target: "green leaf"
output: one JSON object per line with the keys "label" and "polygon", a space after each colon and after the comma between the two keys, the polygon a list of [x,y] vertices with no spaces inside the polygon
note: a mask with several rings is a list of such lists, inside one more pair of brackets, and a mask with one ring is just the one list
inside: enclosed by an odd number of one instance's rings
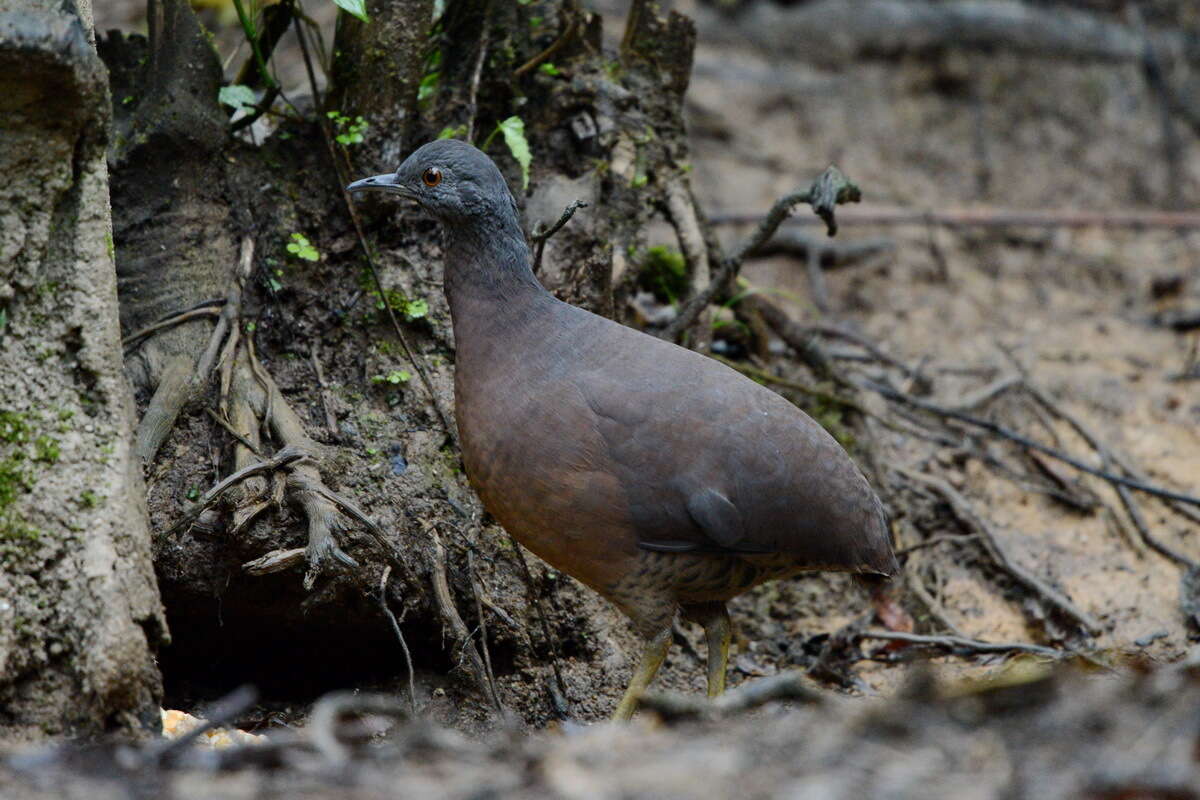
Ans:
{"label": "green leaf", "polygon": [[545,62],[538,67],[540,73],[550,76],[556,76],[560,74],[560,70],[551,62]]}
{"label": "green leaf", "polygon": [[320,257],[320,253],[309,241],[303,234],[297,233],[292,233],[290,238],[293,240],[286,245],[286,251],[297,257],[305,260],[314,261],[318,261]]}
{"label": "green leaf", "polygon": [[366,9],[366,4],[365,0],[334,0],[334,4],[365,23],[370,21]]}
{"label": "green leaf", "polygon": [[504,135],[505,142],[513,156],[520,166],[522,173],[522,189],[528,188],[530,168],[532,156],[525,134],[525,129],[523,121],[519,116],[511,116],[498,124],[498,129]]}
{"label": "green leaf", "polygon": [[457,138],[466,134],[466,124],[455,126],[448,126],[442,129],[442,130],[437,137],[438,139]]}
{"label": "green leaf", "polygon": [[425,317],[428,312],[428,305],[426,300],[422,299],[414,299],[406,302],[404,309],[404,315],[411,320]]}
{"label": "green leaf", "polygon": [[221,87],[218,94],[219,102],[235,109],[254,107],[257,102],[254,92],[248,86],[237,84]]}
{"label": "green leaf", "polygon": [[371,380],[373,383],[380,384],[386,383],[396,385],[404,383],[410,380],[411,374],[405,370],[392,370],[385,375],[381,374],[372,376]]}

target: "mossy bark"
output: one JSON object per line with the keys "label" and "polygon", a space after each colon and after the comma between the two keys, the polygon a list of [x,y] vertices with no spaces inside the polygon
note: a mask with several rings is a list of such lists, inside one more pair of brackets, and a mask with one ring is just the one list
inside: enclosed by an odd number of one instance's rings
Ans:
{"label": "mossy bark", "polygon": [[90,9],[46,0],[0,2],[0,172],[6,176],[0,195],[0,501],[0,742],[60,734],[136,733],[158,729],[161,683],[153,653],[168,637],[152,567],[142,478],[130,451],[132,403],[121,365],[105,149],[110,107],[105,71],[90,42]]}

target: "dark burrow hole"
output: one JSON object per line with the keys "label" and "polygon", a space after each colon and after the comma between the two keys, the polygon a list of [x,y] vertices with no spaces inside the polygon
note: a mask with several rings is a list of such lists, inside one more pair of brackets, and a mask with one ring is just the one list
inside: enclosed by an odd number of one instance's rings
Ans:
{"label": "dark burrow hole", "polygon": [[[168,583],[161,586],[173,643],[159,652],[158,659],[164,682],[166,708],[194,709],[215,701],[243,684],[256,686],[262,704],[308,704],[328,692],[343,689],[407,685],[405,656],[388,621],[369,598],[353,598],[306,614],[299,604],[303,597],[298,591],[281,591],[269,577],[259,583],[236,581],[219,597],[176,594]],[[401,625],[417,675],[447,675],[454,667],[439,624],[410,615]],[[493,646],[492,653],[496,667],[512,667],[512,648]]]}

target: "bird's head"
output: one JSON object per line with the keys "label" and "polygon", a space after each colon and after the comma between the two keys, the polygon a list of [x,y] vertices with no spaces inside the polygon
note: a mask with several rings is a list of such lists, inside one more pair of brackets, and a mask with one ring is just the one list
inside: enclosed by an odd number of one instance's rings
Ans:
{"label": "bird's head", "polygon": [[441,222],[451,225],[468,225],[486,220],[517,222],[516,203],[500,171],[488,156],[468,143],[451,139],[444,139],[427,143],[411,154],[393,174],[378,175],[353,182],[347,187],[348,191],[372,190],[391,193],[415,200]]}

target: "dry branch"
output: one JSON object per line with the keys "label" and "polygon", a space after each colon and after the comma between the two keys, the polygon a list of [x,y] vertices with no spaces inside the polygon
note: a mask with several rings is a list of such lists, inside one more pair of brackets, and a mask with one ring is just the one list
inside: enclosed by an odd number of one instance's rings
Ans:
{"label": "dry branch", "polygon": [[1012,560],[1004,550],[991,527],[974,509],[970,502],[947,482],[940,478],[903,467],[895,467],[902,474],[931,488],[947,500],[956,517],[981,537],[985,548],[997,565],[1018,582],[1064,614],[1090,633],[1096,634],[1102,631],[1101,625],[1095,618],[1078,608],[1070,599]]}
{"label": "dry branch", "polygon": [[765,217],[760,220],[755,232],[734,249],[730,255],[719,255],[718,265],[710,283],[685,303],[677,317],[662,332],[662,338],[675,341],[688,328],[715,297],[726,289],[736,277],[745,259],[768,240],[797,205],[808,202],[823,222],[831,236],[836,233],[838,224],[834,214],[834,207],[838,204],[858,202],[862,195],[857,186],[846,179],[836,167],[830,166],[816,179],[808,190],[794,192],[779,199]]}
{"label": "dry branch", "polygon": [[923,400],[890,387],[870,381],[863,381],[863,386],[877,392],[886,398],[940,416],[956,420],[987,431],[995,435],[1013,442],[1025,448],[1039,452],[1070,465],[1081,471],[1100,477],[1116,485],[1123,486],[1162,498],[1200,507],[1200,497],[1154,485],[1142,480],[1127,478],[1104,469],[1093,467],[1065,453],[1037,442],[995,423]]}
{"label": "dry branch", "polygon": [[811,681],[800,672],[790,671],[781,674],[747,682],[711,700],[695,695],[670,692],[645,692],[639,700],[640,707],[654,711],[667,722],[696,718],[713,719],[748,711],[771,702],[784,701],[796,701],[806,703],[817,703],[823,699],[822,694],[812,686]]}
{"label": "dry branch", "polygon": [[1015,642],[987,642],[956,635],[924,635],[893,631],[867,630],[859,634],[859,639],[872,639],[901,642],[938,648],[953,654],[1020,653],[1028,653],[1055,659],[1067,658],[1068,652],[1029,643]]}
{"label": "dry branch", "polygon": [[[859,210],[842,212],[838,217],[839,225],[904,226],[934,226],[950,228],[982,227],[987,228],[1029,227],[1046,228],[1118,228],[1186,230],[1200,229],[1200,213],[1161,211],[1117,211],[1113,212],[1055,209],[1031,210],[987,208],[927,210],[906,208],[866,207]],[[763,222],[764,214],[718,214],[709,221],[715,225],[741,225]],[[817,220],[805,217],[795,217],[786,221],[790,225],[818,225]]]}

